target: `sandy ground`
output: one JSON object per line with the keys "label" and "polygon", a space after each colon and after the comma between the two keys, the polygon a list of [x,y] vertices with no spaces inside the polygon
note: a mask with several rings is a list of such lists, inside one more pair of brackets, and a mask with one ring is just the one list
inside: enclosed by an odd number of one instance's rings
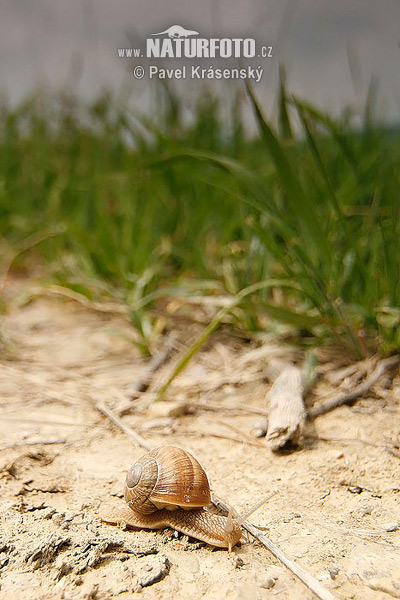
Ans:
{"label": "sandy ground", "polygon": [[[310,599],[315,596],[260,544],[245,541],[230,554],[196,542],[172,531],[125,531],[100,522],[98,515],[101,505],[121,502],[124,473],[143,452],[93,407],[103,401],[121,414],[125,423],[137,429],[154,446],[166,444],[182,446],[195,454],[207,471],[214,491],[242,511],[272,490],[280,491],[252,517],[252,522],[267,528],[267,536],[339,598],[381,599],[400,598],[400,458],[384,449],[384,444],[399,443],[400,421],[399,376],[352,407],[342,407],[316,420],[309,428],[309,434],[332,439],[328,442],[307,438],[304,449],[281,455],[272,454],[269,449],[246,442],[245,437],[229,428],[229,424],[250,435],[259,417],[231,409],[233,404],[263,409],[269,384],[260,374],[270,358],[268,352],[240,362],[249,382],[238,385],[238,363],[253,347],[220,338],[198,355],[168,393],[170,401],[209,402],[221,409],[174,416],[170,404],[163,408],[151,406],[152,388],[131,404],[128,387],[140,380],[147,363],[127,339],[132,335],[128,325],[120,318],[89,311],[70,301],[39,299],[11,311],[2,323],[3,336],[12,342],[14,355],[0,360],[0,597],[18,599],[130,598],[141,592],[141,598],[268,599]],[[315,390],[318,395],[330,392],[329,383],[322,378]],[[171,371],[171,362],[158,372],[158,383]],[[288,353],[275,347],[271,354]]]}

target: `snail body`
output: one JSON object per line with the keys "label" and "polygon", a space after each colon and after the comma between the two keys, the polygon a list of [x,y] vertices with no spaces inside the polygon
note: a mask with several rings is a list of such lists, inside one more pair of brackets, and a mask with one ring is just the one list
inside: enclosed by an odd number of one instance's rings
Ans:
{"label": "snail body", "polygon": [[127,503],[125,507],[111,509],[101,515],[103,521],[116,524],[123,522],[130,527],[141,529],[159,529],[171,527],[185,534],[215,546],[231,549],[241,538],[240,522],[232,517],[231,512],[227,517],[216,515],[203,509],[212,503],[209,483],[206,473],[196,459],[189,453],[181,449],[170,446],[166,446],[151,450],[134,464],[128,472],[124,487],[124,496]]}
{"label": "snail body", "polygon": [[138,529],[162,529],[170,527],[187,535],[205,542],[211,545],[231,550],[241,538],[241,527],[232,519],[231,531],[229,531],[229,521],[228,517],[221,516],[210,513],[202,509],[185,510],[181,508],[171,511],[164,509],[150,515],[142,515],[125,506],[107,511],[107,514],[102,515],[102,520],[111,523],[118,524],[122,522],[127,526]]}

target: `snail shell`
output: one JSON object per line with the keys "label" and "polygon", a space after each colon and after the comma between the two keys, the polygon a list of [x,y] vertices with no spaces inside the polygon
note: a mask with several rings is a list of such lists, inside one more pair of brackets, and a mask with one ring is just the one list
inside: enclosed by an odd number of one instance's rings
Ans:
{"label": "snail shell", "polygon": [[150,451],[135,463],[127,473],[124,489],[124,497],[130,508],[142,514],[148,514],[160,509],[174,510],[179,507],[190,509],[208,506],[211,502],[211,498],[209,482],[205,472],[197,460],[190,454],[182,449],[170,446],[165,446]]}

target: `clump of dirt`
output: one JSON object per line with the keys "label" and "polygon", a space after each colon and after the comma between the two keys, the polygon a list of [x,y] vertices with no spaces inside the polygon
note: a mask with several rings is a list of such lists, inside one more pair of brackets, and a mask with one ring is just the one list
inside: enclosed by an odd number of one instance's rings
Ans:
{"label": "clump of dirt", "polygon": [[[267,536],[340,598],[400,598],[400,458],[387,450],[399,444],[400,418],[399,377],[385,382],[353,407],[343,406],[309,423],[303,449],[277,455],[251,435],[265,407],[265,396],[271,384],[265,379],[265,368],[271,358],[298,359],[298,353],[277,344],[265,344],[262,350],[218,336],[194,360],[170,388],[167,403],[153,404],[155,390],[172,370],[171,361],[161,366],[151,384],[139,394],[133,394],[147,369],[147,362],[129,342],[130,328],[122,317],[91,311],[72,302],[38,299],[23,307],[13,309],[3,322],[2,335],[12,341],[13,354],[0,362],[0,524],[0,593],[4,598],[29,599],[129,598],[140,591],[143,598],[265,599],[273,597],[311,599],[313,594],[258,543],[245,541],[230,554],[173,532],[127,531],[102,523],[98,516],[103,503],[121,503],[125,472],[143,453],[95,408],[97,402],[106,403],[153,446],[168,444],[184,447],[195,455],[207,471],[214,490],[242,512],[273,489],[279,492],[251,518],[253,522],[267,529]],[[312,394],[319,398],[333,390],[329,377],[322,375]],[[177,328],[177,347],[184,348],[188,336]]]}

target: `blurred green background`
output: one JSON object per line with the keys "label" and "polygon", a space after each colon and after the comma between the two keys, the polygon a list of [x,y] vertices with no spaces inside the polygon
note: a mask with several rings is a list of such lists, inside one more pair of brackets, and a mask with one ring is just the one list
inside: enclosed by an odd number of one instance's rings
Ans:
{"label": "blurred green background", "polygon": [[[374,91],[372,87],[361,110],[346,109],[340,118],[333,118],[290,94],[282,71],[274,112],[268,119],[250,87],[232,91],[229,107],[214,94],[203,90],[191,104],[167,86],[154,88],[157,109],[152,117],[138,114],[116,94],[105,93],[93,100],[78,98],[72,92],[52,93],[43,90],[16,104],[2,103],[0,133],[0,242],[3,276],[10,270],[46,265],[40,276],[42,288],[57,283],[92,300],[116,300],[126,307],[143,352],[151,352],[161,325],[154,309],[167,299],[213,298],[217,317],[216,326],[225,320],[251,335],[267,331],[291,338],[302,345],[333,344],[355,358],[377,351],[385,355],[400,346],[399,160],[400,139],[397,131],[374,120]],[[243,117],[243,105],[251,109],[258,127],[255,135],[249,135]]]}

